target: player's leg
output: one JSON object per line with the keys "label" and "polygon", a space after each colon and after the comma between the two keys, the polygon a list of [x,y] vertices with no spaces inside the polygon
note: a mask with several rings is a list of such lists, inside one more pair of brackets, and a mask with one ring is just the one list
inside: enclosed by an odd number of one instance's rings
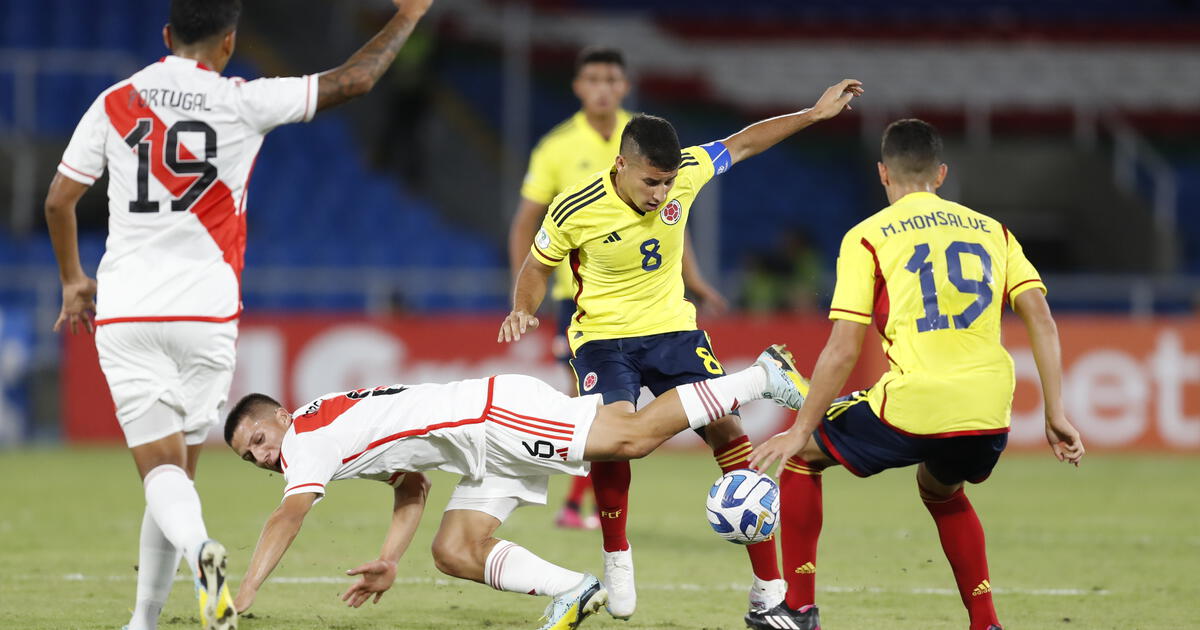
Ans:
{"label": "player's leg", "polygon": [[436,567],[448,575],[485,584],[497,590],[533,595],[544,595],[553,598],[546,612],[548,629],[572,628],[603,605],[608,597],[604,588],[594,576],[569,570],[544,560],[520,545],[495,537],[495,531],[515,508],[524,503],[544,501],[546,478],[527,478],[487,477],[481,480],[463,479],[452,495],[433,543],[432,550]]}
{"label": "player's leg", "polygon": [[963,490],[963,481],[981,482],[989,475],[1006,443],[1006,435],[993,436],[968,436],[937,440],[933,448],[940,451],[917,468],[917,484],[922,500],[935,522],[942,547],[951,567],[962,601],[968,612],[971,630],[986,630],[999,625],[992,598],[984,532],[980,520]]}
{"label": "player's leg", "polygon": [[[636,608],[636,592],[634,584],[631,551],[626,528],[629,506],[628,498],[631,481],[631,468],[627,461],[603,461],[592,464],[591,476],[602,536],[602,548],[606,567],[604,581],[609,596],[608,609],[614,617],[628,619]],[[577,350],[571,364],[578,380],[581,395],[600,393],[605,405],[614,405],[632,414],[641,389],[641,380],[636,366],[621,346],[626,340],[598,340],[586,343]]]}
{"label": "player's leg", "polygon": [[[584,501],[592,486],[589,476],[571,476],[568,490],[564,498],[564,502],[555,519],[555,525],[565,528],[594,529],[599,528],[599,519],[594,501],[589,513],[585,513],[582,508]],[[552,342],[552,352],[567,374],[571,389],[570,395],[579,396],[579,385],[574,371],[570,364],[571,353],[567,333],[570,322],[576,308],[573,299],[557,300],[556,309],[555,335]]]}

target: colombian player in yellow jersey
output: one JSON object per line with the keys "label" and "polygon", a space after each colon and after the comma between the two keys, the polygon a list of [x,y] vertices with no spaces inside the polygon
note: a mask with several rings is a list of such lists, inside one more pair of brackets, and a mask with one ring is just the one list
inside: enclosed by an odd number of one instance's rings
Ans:
{"label": "colombian player in yellow jersey", "polygon": [[[1047,290],[1013,234],[994,219],[935,195],[948,170],[941,157],[942,142],[935,128],[912,118],[891,123],[883,135],[879,175],[891,205],[852,228],[842,240],[830,316],[834,322],[830,337],[816,364],[808,395],[793,427],[762,444],[750,461],[764,471],[784,461],[780,475],[783,564],[788,586],[786,601],[775,609],[746,616],[750,628],[820,628],[814,600],[817,543],[822,521],[821,472],[838,463],[862,478],[888,469],[916,464],[918,491],[934,520],[973,630],[1000,630],[991,595],[982,525],[963,491],[964,482],[980,483],[989,476],[1006,444],[1014,384],[1013,361],[1001,344],[1000,319],[1005,304],[1011,305],[1029,332],[1044,397],[1047,439],[1057,459],[1077,465],[1085,452],[1079,434],[1065,416],[1061,392],[1061,358],[1056,327],[1043,293]],[[874,322],[891,368],[871,388],[835,400],[857,360],[866,331]]]}
{"label": "colombian player in yellow jersey", "polygon": [[[511,224],[509,236],[509,255],[514,280],[530,249],[535,234],[543,220],[549,204],[558,194],[590,174],[610,166],[619,151],[621,134],[631,115],[621,107],[628,90],[624,58],[620,51],[612,48],[589,47],[582,50],[577,57],[572,88],[581,105],[580,111],[550,130],[534,147],[521,190],[521,200]],[[551,291],[556,319],[553,352],[568,371],[572,382],[576,377],[567,362],[570,354],[566,330],[575,311],[575,284],[568,265],[560,265],[554,274]],[[703,277],[686,240],[683,267],[686,288],[709,310],[720,313],[726,306],[725,300]],[[559,526],[595,528],[599,522],[593,513],[584,518],[579,505],[590,486],[590,477],[572,477],[572,483],[556,521]]]}
{"label": "colombian player in yellow jersey", "polygon": [[[837,115],[862,90],[859,81],[847,80],[827,89],[813,108],[759,122],[723,140],[681,150],[674,128],[662,118],[638,114],[626,125],[614,167],[593,173],[560,194],[552,203],[518,277],[512,312],[502,325],[498,340],[513,341],[538,321],[533,315],[543,299],[545,282],[555,267],[568,263],[576,279],[575,311],[569,329],[573,368],[582,394],[602,393],[605,403],[620,404],[632,410],[643,385],[656,395],[678,385],[711,379],[724,373],[705,334],[697,329],[695,308],[684,297],[682,266],[685,227],[696,195],[712,177],[814,123]],[[636,608],[632,556],[625,530],[630,472],[627,463],[594,464],[592,474],[604,538],[605,584],[609,593],[609,611],[614,617],[628,618]],[[779,575],[774,540],[748,546],[755,580],[750,591],[751,609],[768,609],[781,601],[786,587]],[[701,431],[723,471],[746,467],[751,446],[736,415],[729,415]]]}

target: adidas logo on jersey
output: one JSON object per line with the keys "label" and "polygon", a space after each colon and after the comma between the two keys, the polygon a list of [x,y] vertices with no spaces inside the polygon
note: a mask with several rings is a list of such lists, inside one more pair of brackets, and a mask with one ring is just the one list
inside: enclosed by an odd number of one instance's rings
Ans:
{"label": "adidas logo on jersey", "polygon": [[992,592],[991,591],[990,584],[988,580],[984,579],[972,592],[972,596],[978,596]]}
{"label": "adidas logo on jersey", "polygon": [[602,243],[610,243],[617,242],[622,240],[618,233],[616,231],[612,231],[608,236]]}
{"label": "adidas logo on jersey", "polygon": [[806,562],[806,563],[795,569],[795,573],[800,574],[815,574],[815,567],[814,563],[810,562]]}

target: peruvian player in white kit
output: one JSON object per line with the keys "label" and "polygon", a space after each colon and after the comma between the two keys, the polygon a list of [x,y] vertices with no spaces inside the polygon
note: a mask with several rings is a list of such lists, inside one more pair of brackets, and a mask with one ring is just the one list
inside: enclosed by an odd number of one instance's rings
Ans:
{"label": "peruvian player in white kit", "polygon": [[432,549],[437,568],[450,575],[483,583],[498,590],[552,597],[544,630],[573,628],[607,602],[607,592],[595,577],[556,566],[514,543],[494,538],[493,533],[517,506],[545,503],[549,474],[587,475],[590,461],[626,460],[645,456],[681,430],[702,427],[750,401],[767,398],[794,409],[802,404],[808,388],[783,347],[772,346],[749,368],[733,374],[681,386],[667,392],[639,411],[628,411],[617,405],[604,406],[599,395],[569,398],[533,376],[507,375],[444,384],[394,385],[325,395],[290,414],[268,395],[250,394],[237,403],[226,418],[225,439],[242,459],[285,476],[284,500],[267,521],[237,594],[237,610],[245,611],[300,529],[304,517],[335,480],[356,478],[382,481],[394,487],[393,517],[379,558],[347,572],[362,578],[345,592],[342,599],[355,608],[374,596],[376,602],[395,580],[397,562],[410,543],[422,513],[429,485],[420,471],[435,469],[463,475],[448,503]]}
{"label": "peruvian player in white kit", "polygon": [[[46,216],[63,283],[63,306],[54,330],[66,324],[72,333],[95,326],[100,363],[116,405],[117,416],[143,481],[146,501],[140,541],[137,604],[128,628],[132,630],[154,629],[182,555],[196,576],[202,627],[236,628],[236,612],[224,581],[225,549],[208,538],[193,481],[200,445],[218,418],[232,378],[244,252],[247,185],[264,135],[279,125],[310,120],[315,113],[368,92],[391,62],[432,0],[395,0],[398,12],[371,41],[337,68],[318,75],[248,81],[220,76],[234,49],[241,0],[172,0],[163,41],[173,53],[102,92],[83,116],[65,152],[46,199]],[[80,265],[75,224],[75,204],[108,169],[109,233],[96,281],[88,277]]]}

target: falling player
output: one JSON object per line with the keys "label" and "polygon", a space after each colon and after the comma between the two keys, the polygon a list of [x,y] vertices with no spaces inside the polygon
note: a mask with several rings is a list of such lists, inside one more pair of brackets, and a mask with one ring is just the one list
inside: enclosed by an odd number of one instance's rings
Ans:
{"label": "falling player", "polygon": [[[814,600],[817,543],[822,521],[821,476],[823,469],[839,464],[861,478],[889,469],[917,464],[917,490],[934,520],[973,630],[1001,630],[992,602],[982,526],[963,490],[963,482],[980,483],[989,476],[1006,444],[1014,384],[1013,362],[1000,340],[1001,311],[1008,302],[1028,330],[1045,400],[1046,435],[1057,459],[1077,465],[1085,452],[1079,434],[1065,416],[1062,399],[1060,349],[1056,328],[1044,295],[1045,287],[1013,234],[994,219],[935,195],[946,175],[940,136],[931,125],[912,119],[893,122],[884,133],[878,173],[891,205],[852,228],[842,240],[830,317],[835,324],[816,365],[809,395],[792,428],[763,443],[750,460],[765,471],[778,462],[786,462],[780,476],[783,562],[788,583],[786,601],[773,609],[745,617],[751,628],[814,630],[821,626]],[[874,319],[891,367],[874,386],[834,401],[856,363],[865,333]]]}
{"label": "falling player", "polygon": [[[248,81],[220,76],[234,50],[241,0],[173,0],[162,38],[172,53],[104,91],[84,114],[64,154],[46,199],[45,212],[63,283],[63,307],[54,328],[93,332],[93,313],[98,354],[124,434],[143,482],[146,502],[140,538],[136,605],[128,629],[154,629],[182,556],[196,576],[202,626],[209,628],[233,628],[238,620],[224,580],[225,549],[208,537],[193,480],[200,448],[225,401],[233,372],[245,237],[246,186],[265,133],[280,125],[310,120],[315,113],[369,92],[429,6],[430,0],[395,1],[398,11],[372,40],[340,66],[321,75]],[[79,260],[75,218],[76,202],[108,168],[109,236],[96,281],[86,275]]]}
{"label": "falling player", "polygon": [[[602,393],[606,403],[616,403],[632,411],[643,385],[656,395],[678,385],[724,374],[705,333],[696,328],[695,308],[685,299],[681,271],[684,231],[694,199],[709,179],[814,123],[838,115],[862,89],[859,81],[845,80],[827,89],[812,108],[755,123],[723,140],[681,150],[674,128],[662,118],[638,114],[626,125],[614,167],[591,174],[558,196],[552,203],[524,263],[514,293],[514,307],[501,326],[498,341],[514,341],[539,321],[533,316],[543,299],[546,280],[557,266],[568,261],[577,283],[576,308],[569,330],[573,366],[582,393]],[[609,613],[618,618],[628,619],[637,607],[632,552],[626,533],[630,468],[627,462],[603,462],[592,467],[592,480],[600,511]],[[747,547],[754,577],[750,592],[750,610],[771,609],[783,599],[785,587],[780,575],[773,539]],[[745,467],[752,447],[735,414],[701,431],[722,471]]]}
{"label": "falling player", "polygon": [[493,537],[496,530],[519,505],[545,503],[548,474],[586,475],[589,461],[641,458],[681,430],[703,427],[749,401],[768,398],[795,409],[801,405],[808,383],[796,372],[786,351],[773,345],[749,368],[727,376],[673,388],[636,413],[623,405],[604,405],[599,394],[570,398],[531,376],[509,375],[446,384],[396,385],[325,395],[289,414],[274,400],[262,394],[247,395],[231,411],[225,425],[225,439],[242,459],[285,476],[284,500],[266,522],[235,601],[239,611],[245,611],[300,529],[304,518],[332,480],[355,478],[379,480],[394,486],[393,516],[379,558],[347,572],[362,577],[343,594],[343,600],[355,608],[374,596],[376,603],[395,580],[397,562],[410,543],[422,513],[429,484],[419,472],[436,469],[463,475],[448,503],[431,550],[438,570],[503,591],[552,597],[544,629],[574,628],[607,601],[607,593],[596,578],[554,565],[516,544]]}
{"label": "falling player", "polygon": [[[515,280],[551,201],[561,192],[590,174],[610,164],[619,152],[621,135],[631,115],[621,105],[628,91],[624,57],[619,50],[608,48],[584,48],[577,57],[572,88],[581,105],[581,110],[549,131],[539,142],[531,153],[528,169],[521,188],[521,201],[513,218],[509,236],[509,253],[511,270]],[[566,330],[575,311],[574,297],[576,288],[568,265],[561,265],[553,275],[551,297],[554,301],[555,325],[553,352],[570,374],[570,381],[575,382],[575,376],[567,361],[571,355]],[[725,299],[704,279],[685,236],[683,275],[686,288],[697,297],[701,305],[717,313],[725,309]],[[556,519],[558,526],[595,528],[600,523],[594,515],[580,513],[580,504],[590,485],[588,477],[574,477],[565,502]]]}

